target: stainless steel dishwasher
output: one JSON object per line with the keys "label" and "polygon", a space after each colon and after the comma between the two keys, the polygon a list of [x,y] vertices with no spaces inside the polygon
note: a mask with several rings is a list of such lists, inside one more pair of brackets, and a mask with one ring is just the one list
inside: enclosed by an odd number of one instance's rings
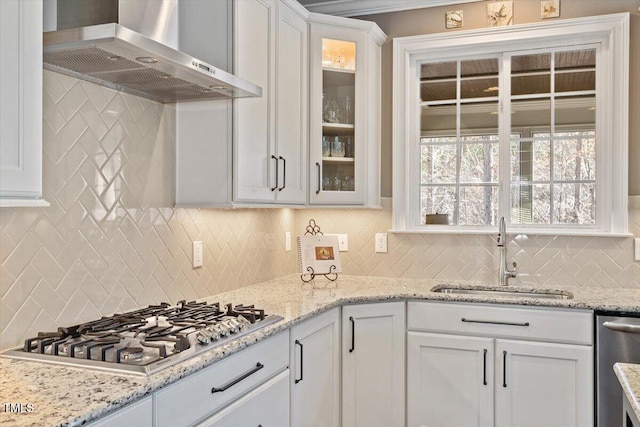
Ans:
{"label": "stainless steel dishwasher", "polygon": [[623,426],[622,412],[623,396],[621,387],[613,370],[613,366],[616,362],[633,363],[640,363],[640,313],[600,312],[596,312],[596,348],[597,352],[596,361],[596,427],[619,427]]}

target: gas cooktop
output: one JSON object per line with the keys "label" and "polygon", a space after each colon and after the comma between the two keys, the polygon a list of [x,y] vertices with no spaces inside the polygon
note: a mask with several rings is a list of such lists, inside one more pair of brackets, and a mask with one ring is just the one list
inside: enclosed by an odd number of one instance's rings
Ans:
{"label": "gas cooktop", "polygon": [[182,301],[173,306],[166,303],[124,313],[69,327],[61,327],[51,332],[39,332],[37,336],[25,340],[24,346],[4,352],[2,356],[27,360],[32,360],[112,371],[148,375],[176,364],[198,354],[224,344],[282,319],[281,316],[265,314],[264,310],[251,305],[239,305],[227,304],[222,308],[219,303],[191,302]]}

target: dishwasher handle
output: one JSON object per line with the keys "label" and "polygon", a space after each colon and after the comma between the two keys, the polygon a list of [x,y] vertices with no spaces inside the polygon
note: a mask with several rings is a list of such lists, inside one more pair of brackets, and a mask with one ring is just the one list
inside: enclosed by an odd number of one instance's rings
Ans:
{"label": "dishwasher handle", "polygon": [[640,325],[631,324],[618,322],[609,321],[603,323],[603,326],[611,330],[628,333],[636,334],[640,334]]}

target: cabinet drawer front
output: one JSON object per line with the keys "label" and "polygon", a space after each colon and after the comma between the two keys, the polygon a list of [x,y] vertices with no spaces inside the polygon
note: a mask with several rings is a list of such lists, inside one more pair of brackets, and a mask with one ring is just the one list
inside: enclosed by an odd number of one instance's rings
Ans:
{"label": "cabinet drawer front", "polygon": [[129,425],[139,427],[152,427],[153,423],[153,409],[152,397],[146,397],[140,401],[132,403],[123,408],[88,425],[88,427],[114,427],[127,426]]}
{"label": "cabinet drawer front", "polygon": [[243,426],[282,427],[289,427],[289,371],[287,370],[277,376],[203,422],[196,427],[236,427]]}
{"label": "cabinet drawer front", "polygon": [[[289,337],[287,331],[255,345],[245,350],[219,362],[160,391],[155,394],[156,404],[156,419],[158,427],[173,427],[191,425],[213,413],[285,369],[288,365],[289,351]],[[213,388],[226,390],[213,393]],[[260,370],[258,364],[263,366]]]}
{"label": "cabinet drawer front", "polygon": [[438,303],[422,302],[409,302],[408,307],[408,330],[469,334],[490,335],[496,337],[507,337],[591,345],[593,340],[593,317],[591,312],[576,310],[566,310],[550,308],[528,308],[508,306],[501,307],[477,304]]}

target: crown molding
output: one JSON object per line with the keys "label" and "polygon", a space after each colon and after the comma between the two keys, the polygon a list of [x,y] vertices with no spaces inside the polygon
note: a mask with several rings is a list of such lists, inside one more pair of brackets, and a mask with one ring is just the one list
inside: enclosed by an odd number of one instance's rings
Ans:
{"label": "crown molding", "polygon": [[451,4],[451,0],[346,0],[312,1],[303,5],[311,12],[335,15],[335,16],[350,17],[392,12],[449,5],[456,6],[460,4],[467,3],[478,2],[483,0],[456,0],[455,5]]}

